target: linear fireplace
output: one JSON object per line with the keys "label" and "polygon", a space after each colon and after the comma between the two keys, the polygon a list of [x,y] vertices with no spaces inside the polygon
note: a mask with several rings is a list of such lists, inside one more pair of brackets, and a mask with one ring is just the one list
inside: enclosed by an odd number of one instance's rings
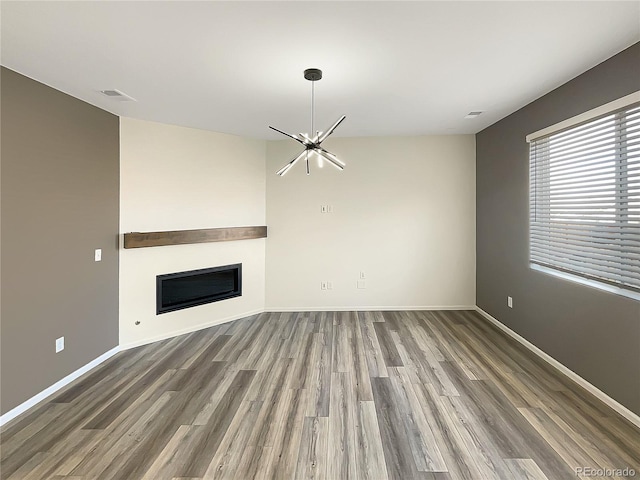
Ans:
{"label": "linear fireplace", "polygon": [[161,275],[156,276],[157,314],[160,314],[235,297],[242,295],[242,264],[229,265]]}

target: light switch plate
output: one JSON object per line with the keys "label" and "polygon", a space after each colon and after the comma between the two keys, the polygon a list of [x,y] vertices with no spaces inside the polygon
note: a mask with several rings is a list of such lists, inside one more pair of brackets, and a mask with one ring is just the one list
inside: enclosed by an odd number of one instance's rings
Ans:
{"label": "light switch plate", "polygon": [[56,353],[58,353],[63,350],[64,350],[64,337],[59,337],[61,338],[56,339],[55,344],[55,349]]}
{"label": "light switch plate", "polygon": [[100,249],[95,249],[94,258],[95,262],[100,262],[102,257],[102,250]]}

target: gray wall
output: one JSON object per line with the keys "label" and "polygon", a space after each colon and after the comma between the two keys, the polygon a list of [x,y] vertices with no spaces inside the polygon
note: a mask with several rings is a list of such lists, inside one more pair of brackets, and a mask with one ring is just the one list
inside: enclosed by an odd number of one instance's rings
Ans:
{"label": "gray wall", "polygon": [[[477,139],[477,305],[516,332],[634,412],[640,415],[640,302],[530,270],[528,259],[528,145],[525,140],[526,135],[640,89],[640,43],[634,45],[479,133]],[[514,309],[507,308],[507,295],[514,298]]]}
{"label": "gray wall", "polygon": [[[119,204],[119,119],[115,116],[2,67],[1,74],[1,272],[2,294],[0,334],[1,342],[1,381],[0,412],[6,412],[117,345],[118,341],[118,260],[117,243]],[[55,354],[55,338],[65,336],[66,350]],[[103,261],[96,264],[93,258],[95,248],[103,248]]]}

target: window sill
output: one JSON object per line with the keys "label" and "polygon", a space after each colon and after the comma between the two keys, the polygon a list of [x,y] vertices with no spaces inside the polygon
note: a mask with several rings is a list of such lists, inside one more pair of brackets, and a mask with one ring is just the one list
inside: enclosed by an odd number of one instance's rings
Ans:
{"label": "window sill", "polygon": [[536,264],[530,264],[531,269],[539,272],[557,277],[604,291],[629,298],[640,301],[640,293],[628,290],[611,285],[564,272],[559,271],[554,269]]}

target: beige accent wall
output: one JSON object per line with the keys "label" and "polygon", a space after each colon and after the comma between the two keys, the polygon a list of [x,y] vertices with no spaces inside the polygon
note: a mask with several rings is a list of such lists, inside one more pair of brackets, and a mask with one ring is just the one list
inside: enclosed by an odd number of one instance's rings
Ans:
{"label": "beige accent wall", "polygon": [[[266,308],[270,310],[349,309],[467,308],[475,306],[475,138],[472,134],[446,136],[346,138],[330,138],[325,145],[348,165],[342,173],[327,164],[320,171],[313,161],[311,175],[307,176],[302,162],[283,177],[275,176],[275,172],[300,150],[293,141],[269,142],[267,148],[267,220],[269,227],[267,254]],[[331,205],[334,213],[321,213],[321,205]],[[360,272],[364,272],[365,289],[358,288]],[[333,289],[321,290],[322,281],[330,281]]]}
{"label": "beige accent wall", "polygon": [[[118,254],[117,250],[119,186],[119,144],[118,117],[2,67],[1,72],[1,274],[2,294],[0,332],[1,343],[0,412],[5,413],[118,345]],[[65,336],[65,350],[55,354],[55,339]],[[95,248],[102,248],[102,262],[94,262]]]}
{"label": "beige accent wall", "polygon": [[[259,225],[265,225],[265,142],[229,135],[121,117],[121,206],[120,233]],[[265,238],[240,241],[130,249],[120,249],[120,344],[124,348],[195,330],[262,311],[264,307],[265,277]],[[156,275],[224,265],[243,263],[243,296],[156,316]]]}

